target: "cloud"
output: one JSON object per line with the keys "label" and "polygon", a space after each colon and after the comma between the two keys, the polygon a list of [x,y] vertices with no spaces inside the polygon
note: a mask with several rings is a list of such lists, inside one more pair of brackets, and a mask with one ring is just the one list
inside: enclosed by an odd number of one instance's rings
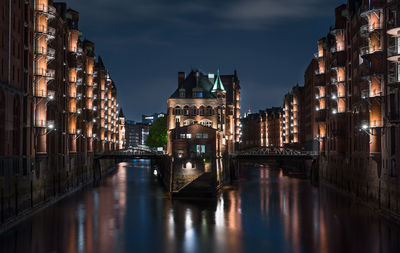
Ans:
{"label": "cloud", "polygon": [[165,22],[175,24],[205,25],[221,29],[227,28],[250,29],[268,29],[270,25],[282,20],[294,19],[326,14],[323,7],[330,1],[310,0],[233,0],[229,1],[223,0],[218,1],[214,0],[174,0],[176,1],[153,0],[67,0],[71,7],[89,16],[91,20],[109,25],[115,25],[116,23],[133,22]]}

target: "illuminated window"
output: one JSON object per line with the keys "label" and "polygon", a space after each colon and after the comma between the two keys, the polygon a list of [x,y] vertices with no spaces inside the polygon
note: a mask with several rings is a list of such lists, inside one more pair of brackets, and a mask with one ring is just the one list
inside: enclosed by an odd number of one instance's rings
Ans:
{"label": "illuminated window", "polygon": [[184,113],[183,111],[184,115],[185,116],[189,116],[189,107],[187,106],[184,107]]}
{"label": "illuminated window", "polygon": [[200,154],[204,154],[206,153],[206,149],[205,145],[196,145],[196,153],[202,155]]}
{"label": "illuminated window", "polygon": [[193,97],[196,98],[203,98],[203,92],[202,91],[198,92],[200,91],[194,91],[193,93]]}
{"label": "illuminated window", "polygon": [[194,124],[194,121],[192,120],[187,120],[185,121],[184,122],[184,126],[188,126]]}
{"label": "illuminated window", "polygon": [[201,123],[200,124],[206,127],[212,127],[212,121],[208,120],[203,120],[199,122]]}

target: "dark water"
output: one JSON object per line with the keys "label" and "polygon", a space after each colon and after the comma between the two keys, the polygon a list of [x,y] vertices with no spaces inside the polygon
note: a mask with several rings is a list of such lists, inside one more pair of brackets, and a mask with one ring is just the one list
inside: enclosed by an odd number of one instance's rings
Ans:
{"label": "dark water", "polygon": [[352,202],[347,198],[323,187],[313,188],[308,181],[284,177],[280,171],[266,167],[258,167],[244,166],[241,172],[241,179],[236,185],[228,189],[216,199],[180,200],[170,201],[150,169],[147,163],[119,164],[118,172],[96,188],[89,188],[63,200],[22,223],[11,231],[0,236],[0,252],[64,252],[68,253],[85,252],[272,252],[400,252],[400,227],[376,215],[368,209]]}

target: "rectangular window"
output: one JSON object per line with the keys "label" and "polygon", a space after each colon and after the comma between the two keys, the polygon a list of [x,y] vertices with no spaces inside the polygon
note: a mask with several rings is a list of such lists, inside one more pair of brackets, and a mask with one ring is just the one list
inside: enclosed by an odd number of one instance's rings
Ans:
{"label": "rectangular window", "polygon": [[193,138],[192,137],[192,134],[186,134],[186,138],[189,139]]}
{"label": "rectangular window", "polygon": [[186,135],[184,134],[180,134],[180,139],[185,139],[186,137]]}
{"label": "rectangular window", "polygon": [[196,139],[201,139],[202,138],[202,134],[196,134]]}
{"label": "rectangular window", "polygon": [[203,139],[208,139],[208,134],[203,134]]}
{"label": "rectangular window", "polygon": [[196,145],[196,153],[200,155],[203,154],[205,154],[206,150],[205,145]]}

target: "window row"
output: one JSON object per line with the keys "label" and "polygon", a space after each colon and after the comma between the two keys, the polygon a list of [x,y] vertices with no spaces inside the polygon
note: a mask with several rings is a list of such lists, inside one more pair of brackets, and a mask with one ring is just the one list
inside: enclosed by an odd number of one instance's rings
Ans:
{"label": "window row", "polygon": [[202,106],[198,109],[198,108],[194,106],[192,107],[186,106],[182,109],[178,106],[174,108],[173,113],[174,115],[195,116],[199,115],[202,116],[210,116],[214,115],[214,112],[212,107],[210,106],[206,107]]}
{"label": "window row", "polygon": [[[192,139],[192,134],[180,134],[179,137],[179,139]],[[195,138],[198,139],[208,139],[208,134],[196,134]]]}

